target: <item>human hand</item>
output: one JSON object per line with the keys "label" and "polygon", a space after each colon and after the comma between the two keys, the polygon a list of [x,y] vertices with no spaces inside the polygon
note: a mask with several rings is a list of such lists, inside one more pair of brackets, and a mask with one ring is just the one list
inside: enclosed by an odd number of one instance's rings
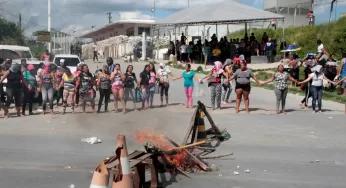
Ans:
{"label": "human hand", "polygon": [[41,88],[38,87],[37,90],[37,92],[41,92]]}
{"label": "human hand", "polygon": [[32,88],[32,86],[30,85],[28,85],[28,89],[31,90]]}

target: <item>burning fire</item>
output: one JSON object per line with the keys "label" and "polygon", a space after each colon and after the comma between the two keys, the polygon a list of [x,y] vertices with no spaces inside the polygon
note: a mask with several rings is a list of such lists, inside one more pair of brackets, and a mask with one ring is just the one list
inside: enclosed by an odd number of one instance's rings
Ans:
{"label": "burning fire", "polygon": [[[165,135],[161,133],[156,133],[153,131],[146,130],[144,131],[136,131],[135,136],[136,139],[139,144],[143,144],[147,142],[151,142],[152,143],[157,147],[166,150],[170,150],[174,149],[174,148],[170,142],[166,139],[165,140]],[[201,169],[199,167],[184,150],[179,150],[181,151],[177,154],[173,155],[165,155],[165,157],[169,163],[170,163],[176,167],[181,169],[185,171],[196,171]]]}

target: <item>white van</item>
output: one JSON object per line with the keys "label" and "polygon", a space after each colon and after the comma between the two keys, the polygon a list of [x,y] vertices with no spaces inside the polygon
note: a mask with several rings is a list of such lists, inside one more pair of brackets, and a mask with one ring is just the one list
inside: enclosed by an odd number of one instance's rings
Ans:
{"label": "white van", "polygon": [[19,59],[27,59],[27,61],[36,61],[39,59],[34,58],[31,51],[29,47],[12,45],[0,45],[0,58],[7,59],[7,58],[10,59],[14,60]]}
{"label": "white van", "polygon": [[[22,58],[27,60],[27,64],[32,64],[35,66],[36,72],[39,67],[40,62],[42,62],[43,61],[38,61],[38,59],[33,57],[32,52],[31,52],[29,47],[12,45],[0,45],[0,58],[4,59],[12,59],[13,62],[20,63]],[[3,82],[3,91],[6,92],[6,88],[7,80],[6,78]]]}

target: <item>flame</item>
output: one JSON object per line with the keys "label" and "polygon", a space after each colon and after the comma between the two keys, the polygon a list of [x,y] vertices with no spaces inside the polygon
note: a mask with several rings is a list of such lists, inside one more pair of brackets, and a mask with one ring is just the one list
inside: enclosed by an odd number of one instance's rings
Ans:
{"label": "flame", "polygon": [[[138,144],[144,144],[145,142],[149,142],[153,143],[156,147],[166,150],[170,150],[174,148],[170,142],[166,139],[165,138],[165,134],[159,133],[155,133],[154,131],[148,130],[143,130],[139,131],[136,131],[135,135],[136,141],[137,139]],[[180,150],[179,154],[173,155],[164,155],[167,161],[173,165],[177,168],[179,168],[185,171],[195,171],[200,170],[200,169],[197,164],[193,161],[189,154],[184,150]]]}

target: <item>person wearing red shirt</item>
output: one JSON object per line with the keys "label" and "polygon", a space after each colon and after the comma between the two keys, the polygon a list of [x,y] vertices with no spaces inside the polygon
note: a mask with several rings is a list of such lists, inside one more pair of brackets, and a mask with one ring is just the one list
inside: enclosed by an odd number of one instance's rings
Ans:
{"label": "person wearing red shirt", "polygon": [[50,54],[48,50],[46,50],[45,53],[44,52],[41,56],[41,60],[46,62],[50,60],[49,59]]}

